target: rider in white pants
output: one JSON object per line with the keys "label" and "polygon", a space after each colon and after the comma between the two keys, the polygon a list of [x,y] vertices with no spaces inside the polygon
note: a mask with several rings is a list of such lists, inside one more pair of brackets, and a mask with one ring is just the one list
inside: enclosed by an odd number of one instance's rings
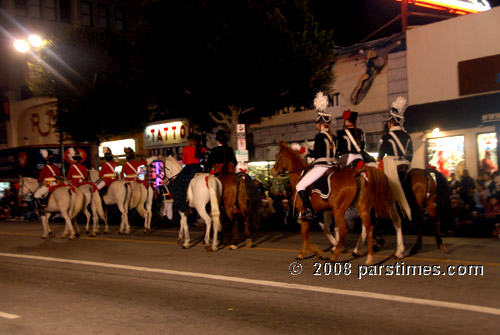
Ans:
{"label": "rider in white pants", "polygon": [[305,192],[306,188],[318,179],[334,164],[335,146],[335,136],[333,136],[330,129],[331,115],[327,113],[319,112],[316,122],[318,133],[315,137],[314,144],[314,149],[309,153],[309,157],[314,158],[313,166],[302,178],[296,185],[297,194],[301,197],[303,204],[303,210],[300,214],[299,218],[307,220],[313,220],[315,216],[309,197]]}

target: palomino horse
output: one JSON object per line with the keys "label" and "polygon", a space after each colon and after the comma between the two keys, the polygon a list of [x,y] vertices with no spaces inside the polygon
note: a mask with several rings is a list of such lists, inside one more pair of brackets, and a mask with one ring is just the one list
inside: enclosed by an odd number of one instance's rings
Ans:
{"label": "palomino horse", "polygon": [[[128,204],[130,200],[131,190],[131,186],[120,180],[116,180],[110,184],[106,193],[102,198],[102,200],[106,206],[106,210],[105,214],[106,218],[105,223],[105,233],[109,232],[107,221],[108,206],[116,205],[121,214],[121,219],[120,224],[119,233],[128,235],[130,232],[130,227],[128,219]],[[97,183],[99,179],[99,172],[93,169],[89,171],[89,178],[93,183]]]}
{"label": "palomino horse", "polygon": [[[206,250],[218,251],[218,233],[222,227],[220,220],[220,211],[219,207],[222,191],[222,185],[219,179],[212,175],[205,173],[198,174],[190,181],[187,192],[189,203],[189,207],[196,209],[198,213],[205,222],[206,228],[204,242]],[[164,165],[165,179],[171,180],[183,169],[178,161],[172,156],[162,158]],[[180,224],[180,229],[178,243],[183,244],[183,248],[190,248],[190,238],[186,213],[179,211],[181,219]],[[210,248],[210,232],[213,221],[213,233],[212,242]],[[210,202],[211,216],[207,214],[206,207]]]}
{"label": "palomino horse", "polygon": [[435,224],[435,238],[438,248],[444,253],[446,253],[446,248],[440,237],[440,224],[445,224],[445,226],[449,226],[452,217],[450,199],[450,193],[446,178],[439,172],[435,169],[431,168],[423,169],[414,168],[409,171],[404,187],[412,213],[412,218],[417,228],[417,239],[416,243],[411,250],[409,254],[415,254],[422,246],[423,216],[427,213]]}
{"label": "palomino horse", "polygon": [[90,236],[96,237],[99,230],[99,219],[104,220],[106,229],[105,232],[107,232],[107,226],[106,217],[104,213],[102,205],[102,201],[98,191],[94,191],[94,187],[89,184],[82,184],[77,188],[85,195],[85,209],[90,205],[92,216],[93,224],[91,233],[89,230],[90,219],[90,215],[88,211],[84,211],[86,218],[86,224],[85,229],[86,233],[90,232]]}
{"label": "palomino horse", "polygon": [[223,173],[218,177],[223,186],[223,194],[222,196],[224,208],[227,216],[232,225],[232,239],[230,247],[231,250],[237,249],[239,243],[238,224],[240,220],[244,222],[244,234],[246,241],[246,245],[250,247],[253,244],[250,236],[249,225],[250,217],[255,225],[260,208],[261,200],[258,191],[250,176],[244,173]]}
{"label": "palomino horse", "polygon": [[[65,227],[62,236],[63,238],[67,237],[71,240],[78,236],[79,236],[79,229],[76,220],[76,216],[83,210],[89,218],[89,214],[85,205],[85,197],[79,189],[71,186],[63,186],[55,189],[49,196],[47,207],[45,209],[45,214],[41,216],[43,231],[42,238],[48,238],[52,233],[48,222],[52,213],[56,213],[59,212],[65,221]],[[28,177],[20,177],[20,184],[19,195],[23,196],[34,193],[39,186],[38,182],[36,179]]]}
{"label": "palomino horse", "polygon": [[[401,225],[401,221],[385,175],[377,169],[372,167],[367,167],[361,170],[347,168],[338,170],[330,176],[330,183],[333,187],[328,200],[323,200],[316,192],[311,195],[311,202],[315,211],[332,210],[336,224],[339,230],[339,237],[337,245],[331,257],[331,261],[336,261],[342,249],[342,245],[347,231],[344,214],[348,208],[352,207],[356,209],[362,221],[368,237],[368,253],[366,264],[373,264],[373,229],[370,215],[373,208],[378,217],[392,219],[397,235],[397,246],[395,257],[402,259],[404,248]],[[293,150],[284,143],[280,143],[280,149],[276,157],[276,162],[271,172],[275,176],[279,173],[288,172],[293,190],[307,165],[298,152]],[[301,219],[302,248],[297,256],[298,259],[303,259],[308,249],[323,258],[323,253],[310,239],[309,230],[310,222]],[[302,205],[299,198],[298,206]]]}

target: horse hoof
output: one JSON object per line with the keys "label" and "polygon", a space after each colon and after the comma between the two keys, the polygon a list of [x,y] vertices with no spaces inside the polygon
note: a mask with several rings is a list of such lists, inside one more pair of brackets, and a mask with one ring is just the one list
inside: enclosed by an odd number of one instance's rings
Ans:
{"label": "horse hoof", "polygon": [[247,238],[246,241],[246,246],[250,248],[252,247],[252,240],[251,238]]}
{"label": "horse hoof", "polygon": [[91,237],[95,237],[98,235],[95,233],[90,234]]}
{"label": "horse hoof", "polygon": [[403,254],[395,254],[394,257],[395,259],[400,260],[404,258]]}
{"label": "horse hoof", "polygon": [[177,241],[177,245],[180,246],[184,244],[184,241],[182,239],[178,239]]}
{"label": "horse hoof", "polygon": [[239,248],[235,245],[233,244],[232,243],[229,247],[230,250],[235,250]]}
{"label": "horse hoof", "polygon": [[41,238],[44,239],[48,239],[48,235],[42,235]]}
{"label": "horse hoof", "polygon": [[190,245],[188,244],[184,245],[181,247],[184,249],[189,249],[190,247]]}
{"label": "horse hoof", "polygon": [[304,258],[304,254],[300,253],[296,256],[297,261],[298,260],[303,260]]}
{"label": "horse hoof", "polygon": [[207,252],[211,252],[212,250],[212,249],[209,245],[205,245],[205,249]]}
{"label": "horse hoof", "polygon": [[214,246],[211,248],[213,252],[214,252],[218,251],[218,247],[216,246]]}
{"label": "horse hoof", "polygon": [[362,255],[358,253],[353,251],[351,254],[353,257],[359,257]]}
{"label": "horse hoof", "polygon": [[417,253],[420,248],[421,247],[414,246],[410,251],[410,255],[414,255],[417,254]]}
{"label": "horse hoof", "polygon": [[440,245],[440,249],[443,254],[446,254],[447,252],[447,250],[444,244],[444,243]]}

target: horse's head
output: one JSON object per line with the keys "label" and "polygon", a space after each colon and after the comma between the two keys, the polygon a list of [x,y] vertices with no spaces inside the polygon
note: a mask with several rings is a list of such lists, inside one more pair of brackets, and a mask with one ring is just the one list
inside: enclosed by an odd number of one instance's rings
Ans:
{"label": "horse's head", "polygon": [[278,153],[277,153],[274,167],[270,170],[273,177],[284,174],[288,171],[295,171],[301,169],[306,165],[300,156],[299,157],[300,153],[295,151],[288,146],[286,142],[279,142],[280,148]]}
{"label": "horse's head", "polygon": [[94,169],[90,169],[89,171],[88,169],[89,175],[89,180],[94,183],[99,179],[99,171],[98,171]]}
{"label": "horse's head", "polygon": [[172,156],[168,156],[163,159],[163,160],[165,175],[166,178],[170,179],[176,176],[182,169],[182,167],[178,161]]}
{"label": "horse's head", "polygon": [[21,197],[34,193],[36,189],[37,189],[39,185],[37,180],[33,178],[20,176],[19,179],[19,191],[18,195]]}

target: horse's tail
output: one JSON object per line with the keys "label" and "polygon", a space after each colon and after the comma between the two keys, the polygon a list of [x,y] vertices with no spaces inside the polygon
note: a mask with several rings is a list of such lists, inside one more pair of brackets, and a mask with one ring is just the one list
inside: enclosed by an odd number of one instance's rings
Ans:
{"label": "horse's tail", "polygon": [[129,184],[131,183],[124,182],[125,194],[123,207],[127,214],[128,212],[132,196],[132,186]]}
{"label": "horse's tail", "polygon": [[439,220],[440,226],[447,228],[452,228],[452,214],[450,197],[451,197],[450,191],[447,180],[445,176],[435,169],[427,168],[426,171],[427,172],[434,175],[436,182],[436,187],[437,201],[436,201]]}
{"label": "horse's tail", "polygon": [[208,175],[208,184],[210,199],[211,217],[212,215],[213,226],[215,231],[221,231],[222,226],[220,221],[220,217],[219,200],[221,193],[221,185],[219,180],[213,175]]}
{"label": "horse's tail", "polygon": [[383,218],[390,218],[390,214],[389,209],[394,203],[394,198],[390,189],[389,182],[385,174],[377,168],[373,167],[367,167],[366,169],[368,181],[366,183],[369,189],[369,193],[373,198],[373,202],[375,211],[378,217]]}
{"label": "horse's tail", "polygon": [[258,215],[259,215],[262,203],[260,194],[256,186],[251,178],[248,174],[244,174],[245,187],[247,196],[247,205],[250,218],[252,223],[255,228],[258,223]]}
{"label": "horse's tail", "polygon": [[98,215],[101,220],[104,221],[106,220],[103,207],[102,200],[101,198],[98,190],[97,190],[92,193],[92,201],[94,202],[96,209]]}

